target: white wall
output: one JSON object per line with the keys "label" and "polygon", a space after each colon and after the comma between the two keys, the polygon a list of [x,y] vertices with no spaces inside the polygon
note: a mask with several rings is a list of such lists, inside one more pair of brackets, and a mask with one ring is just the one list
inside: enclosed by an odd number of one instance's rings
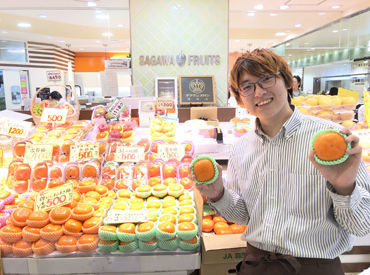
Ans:
{"label": "white wall", "polygon": [[5,96],[6,108],[9,109],[13,109],[20,110],[21,108],[21,103],[19,104],[13,104],[12,101],[11,90],[11,86],[19,86],[20,88],[20,78],[19,71],[17,70],[4,70],[3,72],[4,86]]}

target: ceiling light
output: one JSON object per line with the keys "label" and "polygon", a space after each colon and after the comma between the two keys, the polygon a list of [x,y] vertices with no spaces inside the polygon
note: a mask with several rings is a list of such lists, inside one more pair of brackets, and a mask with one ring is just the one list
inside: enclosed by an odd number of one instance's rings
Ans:
{"label": "ceiling light", "polygon": [[120,28],[124,26],[123,24],[119,24],[116,26]]}
{"label": "ceiling light", "polygon": [[84,50],[84,48],[79,48],[80,51]]}
{"label": "ceiling light", "polygon": [[31,27],[31,24],[27,22],[19,22],[17,25],[18,27],[27,28]]}
{"label": "ceiling light", "polygon": [[338,33],[338,30],[334,30],[331,32],[335,33]]}
{"label": "ceiling light", "polygon": [[313,47],[309,48],[312,50],[315,50],[315,48]]}
{"label": "ceiling light", "polygon": [[97,19],[106,20],[104,19],[109,19],[109,15],[107,14],[97,14],[96,17]]}
{"label": "ceiling light", "polygon": [[114,35],[110,32],[104,32],[103,31],[102,36],[104,36],[109,37]]}
{"label": "ceiling light", "polygon": [[2,30],[1,33],[3,34],[7,34],[9,32],[5,30]]}
{"label": "ceiling light", "polygon": [[250,17],[255,16],[255,12],[251,11],[253,12],[248,12],[248,16],[252,16]]}
{"label": "ceiling light", "polygon": [[238,43],[241,41],[238,39],[236,40],[234,41]]}
{"label": "ceiling light", "polygon": [[348,31],[348,29],[344,28],[343,27],[342,31]]}
{"label": "ceiling light", "polygon": [[288,54],[288,56],[292,56],[292,54]]}
{"label": "ceiling light", "polygon": [[278,32],[274,34],[277,36],[284,36],[288,34],[284,32],[283,32]]}
{"label": "ceiling light", "polygon": [[67,41],[61,40],[57,42],[61,43],[65,43]]}
{"label": "ceiling light", "polygon": [[264,7],[263,4],[258,4],[254,6],[254,9],[257,10],[263,10]]}
{"label": "ceiling light", "polygon": [[318,14],[322,16],[322,15],[326,15],[326,12],[319,12]]}
{"label": "ceiling light", "polygon": [[302,24],[295,24],[295,27],[298,28],[302,27]]}
{"label": "ceiling light", "polygon": [[334,9],[338,9],[342,6],[338,5],[333,5],[332,8]]}
{"label": "ceiling light", "polygon": [[90,1],[88,1],[87,4],[88,7],[95,7],[97,5],[96,2]]}
{"label": "ceiling light", "polygon": [[285,10],[289,8],[289,6],[284,4],[285,5],[281,5],[280,8],[281,10]]}
{"label": "ceiling light", "polygon": [[39,17],[42,18],[47,18],[47,15],[43,14],[40,14]]}
{"label": "ceiling light", "polygon": [[270,16],[277,16],[279,14],[275,13],[270,13]]}

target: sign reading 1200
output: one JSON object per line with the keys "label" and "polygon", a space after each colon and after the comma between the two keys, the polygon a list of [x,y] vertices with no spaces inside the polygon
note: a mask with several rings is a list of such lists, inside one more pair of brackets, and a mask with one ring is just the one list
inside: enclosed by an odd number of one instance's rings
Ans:
{"label": "sign reading 1200", "polygon": [[146,65],[153,66],[157,65],[162,66],[174,65],[176,64],[180,66],[184,66],[185,64],[190,65],[220,65],[220,55],[186,55],[182,52],[175,57],[171,55],[151,55],[143,56],[143,55],[139,57],[139,64],[142,66]]}

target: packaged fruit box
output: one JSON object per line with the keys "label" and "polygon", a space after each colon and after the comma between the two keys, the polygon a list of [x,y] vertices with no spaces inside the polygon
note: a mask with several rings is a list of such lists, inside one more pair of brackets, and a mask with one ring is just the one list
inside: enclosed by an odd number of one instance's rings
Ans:
{"label": "packaged fruit box", "polygon": [[157,140],[162,140],[167,142],[170,141],[174,141],[175,139],[177,123],[177,120],[174,119],[164,118],[157,116],[150,121],[150,131],[151,139],[152,141]]}

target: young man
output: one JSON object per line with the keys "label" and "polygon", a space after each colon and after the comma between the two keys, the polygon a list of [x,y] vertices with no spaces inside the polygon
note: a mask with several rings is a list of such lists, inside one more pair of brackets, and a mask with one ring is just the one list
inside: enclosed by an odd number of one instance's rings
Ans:
{"label": "young man", "polygon": [[343,273],[338,255],[352,248],[353,239],[351,235],[364,236],[370,232],[370,186],[367,171],[361,159],[361,149],[358,138],[348,130],[340,130],[347,135],[346,141],[351,143],[352,148],[347,151],[349,158],[341,165],[323,166],[315,162],[310,145],[311,137],[319,130],[331,128],[341,129],[339,124],[302,114],[287,101],[287,90],[291,87],[293,82],[290,68],[284,59],[267,49],[257,49],[238,58],[231,72],[231,90],[239,105],[247,109],[249,113],[256,116],[256,129],[243,136],[233,147],[228,166],[227,183],[223,184],[221,174],[214,183],[196,186],[207,197],[208,202],[217,212],[228,220],[241,224],[249,224],[245,234],[247,242],[246,259],[238,266],[240,274],[256,275],[265,274],[338,275]]}
{"label": "young man", "polygon": [[301,80],[300,76],[296,75],[294,76],[293,77],[293,84],[292,88],[293,92],[293,97],[301,96],[305,96],[306,94],[301,89]]}

